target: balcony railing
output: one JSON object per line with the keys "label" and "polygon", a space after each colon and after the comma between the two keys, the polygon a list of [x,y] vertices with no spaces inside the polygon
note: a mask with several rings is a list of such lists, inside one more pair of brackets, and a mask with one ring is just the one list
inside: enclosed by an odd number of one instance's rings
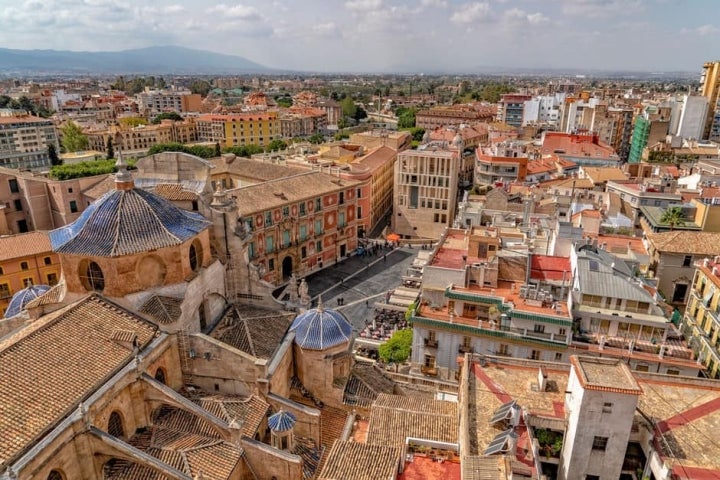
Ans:
{"label": "balcony railing", "polygon": [[437,371],[436,367],[421,366],[421,373],[425,375],[436,376],[437,376]]}
{"label": "balcony railing", "polygon": [[438,340],[436,339],[425,338],[424,341],[424,343],[426,347],[437,348],[438,346]]}

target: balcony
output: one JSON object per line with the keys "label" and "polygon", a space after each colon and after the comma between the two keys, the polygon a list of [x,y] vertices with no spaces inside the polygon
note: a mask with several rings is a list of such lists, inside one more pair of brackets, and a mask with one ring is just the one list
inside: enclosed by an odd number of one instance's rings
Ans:
{"label": "balcony", "polygon": [[470,353],[474,353],[474,350],[472,346],[460,345],[458,348],[458,352],[461,354]]}
{"label": "balcony", "polygon": [[438,340],[436,339],[425,338],[424,340],[424,344],[426,347],[433,348],[437,348],[438,346]]}
{"label": "balcony", "polygon": [[421,373],[425,375],[436,376],[438,372],[436,367],[421,366]]}

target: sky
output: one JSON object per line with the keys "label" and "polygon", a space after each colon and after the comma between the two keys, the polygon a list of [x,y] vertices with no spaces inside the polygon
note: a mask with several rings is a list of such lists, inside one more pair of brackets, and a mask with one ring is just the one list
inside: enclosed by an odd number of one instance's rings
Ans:
{"label": "sky", "polygon": [[720,59],[720,0],[260,0],[99,0],[0,0],[0,47],[22,49],[48,49],[86,51],[112,51],[151,46],[175,45],[237,55],[273,68],[304,71],[349,72],[410,71],[418,72],[471,71],[481,68],[584,69],[650,71],[700,71],[704,61]]}

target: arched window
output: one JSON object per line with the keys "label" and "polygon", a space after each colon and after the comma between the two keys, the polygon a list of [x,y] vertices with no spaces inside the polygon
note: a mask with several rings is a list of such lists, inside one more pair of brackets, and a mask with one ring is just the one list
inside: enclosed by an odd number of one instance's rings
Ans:
{"label": "arched window", "polygon": [[104,275],[100,266],[95,261],[85,261],[80,264],[79,273],[80,279],[86,290],[92,291],[103,292],[105,284],[104,279]]}
{"label": "arched window", "polygon": [[54,469],[49,474],[47,478],[47,480],[65,480],[63,475],[61,471]]}
{"label": "arched window", "polygon": [[155,379],[160,382],[164,384],[166,384],[165,372],[162,368],[158,368],[155,374]]}
{"label": "arched window", "polygon": [[120,414],[116,411],[113,411],[110,416],[108,423],[108,433],[113,436],[119,438],[124,438],[124,428],[122,418]]}
{"label": "arched window", "polygon": [[189,251],[189,260],[190,266],[193,271],[197,271],[202,266],[203,262],[203,255],[202,246],[199,241],[195,240],[190,246]]}

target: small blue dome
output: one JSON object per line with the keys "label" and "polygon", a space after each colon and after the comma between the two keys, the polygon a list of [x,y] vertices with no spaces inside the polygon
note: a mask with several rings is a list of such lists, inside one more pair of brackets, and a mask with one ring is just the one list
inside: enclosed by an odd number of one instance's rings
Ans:
{"label": "small blue dome", "polygon": [[295,331],[295,343],[303,349],[322,350],[336,346],[351,340],[352,336],[352,326],[342,314],[336,311],[328,309],[324,309],[321,304],[315,309],[311,309],[297,316],[290,327],[290,331]]}
{"label": "small blue dome", "polygon": [[28,303],[37,298],[48,291],[51,287],[47,285],[34,285],[23,289],[14,294],[8,305],[4,315],[5,318],[10,318],[20,313]]}
{"label": "small blue dome", "polygon": [[277,431],[281,432],[291,430],[296,422],[296,417],[292,413],[281,410],[268,418],[268,424],[269,428],[273,431]]}

